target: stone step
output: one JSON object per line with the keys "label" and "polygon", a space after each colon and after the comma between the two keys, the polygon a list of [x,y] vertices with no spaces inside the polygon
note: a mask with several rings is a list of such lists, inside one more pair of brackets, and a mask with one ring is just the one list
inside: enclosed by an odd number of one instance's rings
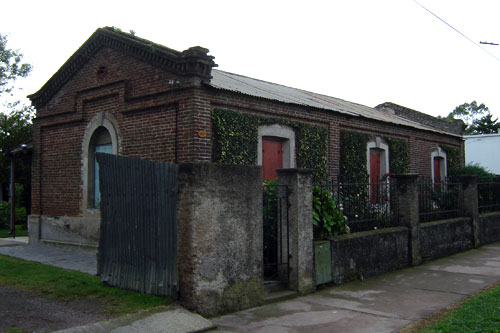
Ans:
{"label": "stone step", "polygon": [[265,293],[264,298],[264,303],[267,304],[286,300],[297,297],[299,296],[298,292],[289,290],[280,290],[282,291],[277,291],[269,293]]}

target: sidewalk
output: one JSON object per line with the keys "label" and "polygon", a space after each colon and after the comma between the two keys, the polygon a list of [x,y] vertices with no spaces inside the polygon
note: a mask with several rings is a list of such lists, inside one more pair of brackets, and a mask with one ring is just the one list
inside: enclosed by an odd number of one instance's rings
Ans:
{"label": "sidewalk", "polygon": [[[339,286],[325,288],[313,294],[277,303],[262,306],[211,319],[220,332],[228,331],[277,332],[307,332],[313,330],[317,332],[392,332],[400,330],[413,322],[431,315],[490,285],[500,282],[500,243],[494,243],[479,248],[427,263],[420,266],[409,268],[361,281],[356,281]],[[212,323],[179,307],[171,311],[156,314],[143,318],[129,317],[68,329],[63,332],[134,332],[138,331],[159,332],[185,332],[205,330],[213,327]],[[18,240],[0,239],[0,253],[70,269],[75,269],[95,274],[96,260],[95,255],[46,247],[29,246]]]}
{"label": "sidewalk", "polygon": [[357,281],[338,286],[323,289],[313,294],[282,302],[263,306],[211,319],[220,331],[285,332],[392,332],[400,330],[413,322],[431,315],[490,285],[500,281],[500,242],[489,245],[428,263],[420,266],[409,268],[361,281]]}

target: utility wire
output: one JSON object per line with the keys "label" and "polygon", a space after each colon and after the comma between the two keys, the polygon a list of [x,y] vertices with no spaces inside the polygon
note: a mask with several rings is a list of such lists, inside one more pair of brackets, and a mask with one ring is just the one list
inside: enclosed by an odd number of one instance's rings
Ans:
{"label": "utility wire", "polygon": [[495,59],[500,62],[500,58],[499,58],[485,49],[479,44],[475,42],[475,41],[468,37],[450,24],[440,17],[424,6],[416,0],[412,0],[425,10],[438,19],[456,32],[482,50],[491,56]]}

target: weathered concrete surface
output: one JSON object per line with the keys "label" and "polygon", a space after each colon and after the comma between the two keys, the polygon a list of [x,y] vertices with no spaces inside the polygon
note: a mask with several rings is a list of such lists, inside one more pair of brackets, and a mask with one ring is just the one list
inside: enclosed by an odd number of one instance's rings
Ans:
{"label": "weathered concrete surface", "polygon": [[172,333],[195,332],[200,332],[209,330],[215,328],[214,324],[201,316],[190,312],[178,306],[169,311],[146,315],[139,313],[117,318],[88,325],[81,326],[63,330],[56,332],[63,333],[102,333],[106,332],[121,333],[143,332],[156,333],[167,332]]}
{"label": "weathered concrete surface", "polygon": [[61,247],[71,249],[86,250],[90,252],[95,252],[97,248],[99,238],[100,218],[80,217],[70,217],[66,216],[60,217],[33,215],[28,216],[28,224],[30,243],[33,245],[48,245]]}
{"label": "weathered concrete surface", "polygon": [[183,163],[179,167],[178,242],[179,292],[181,305],[204,315],[217,315],[255,306],[262,304],[264,295],[263,282],[263,264],[262,189],[262,168],[258,166],[248,166]]}
{"label": "weathered concrete surface", "polygon": [[96,274],[97,263],[95,251],[94,253],[49,247],[45,246],[31,245],[26,245],[26,238],[16,239],[15,240],[9,239],[0,239],[0,254],[8,255],[26,260],[38,262],[45,264],[67,269],[75,270],[94,275]]}
{"label": "weathered concrete surface", "polygon": [[477,292],[487,286],[500,281],[500,242],[414,267],[407,268],[363,281],[358,281],[323,289],[313,294],[291,300],[259,307],[211,319],[220,331],[285,332],[369,332],[393,332],[405,327],[414,321],[424,318],[449,306],[469,295]]}

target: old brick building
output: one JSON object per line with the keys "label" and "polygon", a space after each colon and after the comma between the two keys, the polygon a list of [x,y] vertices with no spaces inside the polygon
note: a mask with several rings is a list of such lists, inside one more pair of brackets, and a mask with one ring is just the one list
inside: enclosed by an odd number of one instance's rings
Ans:
{"label": "old brick building", "polygon": [[[377,109],[326,96],[216,70],[214,59],[205,48],[195,47],[179,52],[109,27],[97,30],[42,88],[30,97],[37,110],[33,136],[32,214],[30,220],[32,239],[47,242],[63,242],[94,246],[97,242],[100,217],[97,169],[94,154],[99,151],[152,160],[176,162],[210,162],[264,165],[264,174],[271,178],[275,167],[305,167],[317,169],[316,178],[345,176],[378,178],[390,172],[413,172],[440,179],[447,175],[451,154],[456,163],[463,163],[463,146],[461,133],[442,125],[439,120],[431,124],[399,115],[393,104]],[[356,141],[359,147],[353,154],[347,145]],[[357,173],[350,174],[350,164],[357,165]]]}

